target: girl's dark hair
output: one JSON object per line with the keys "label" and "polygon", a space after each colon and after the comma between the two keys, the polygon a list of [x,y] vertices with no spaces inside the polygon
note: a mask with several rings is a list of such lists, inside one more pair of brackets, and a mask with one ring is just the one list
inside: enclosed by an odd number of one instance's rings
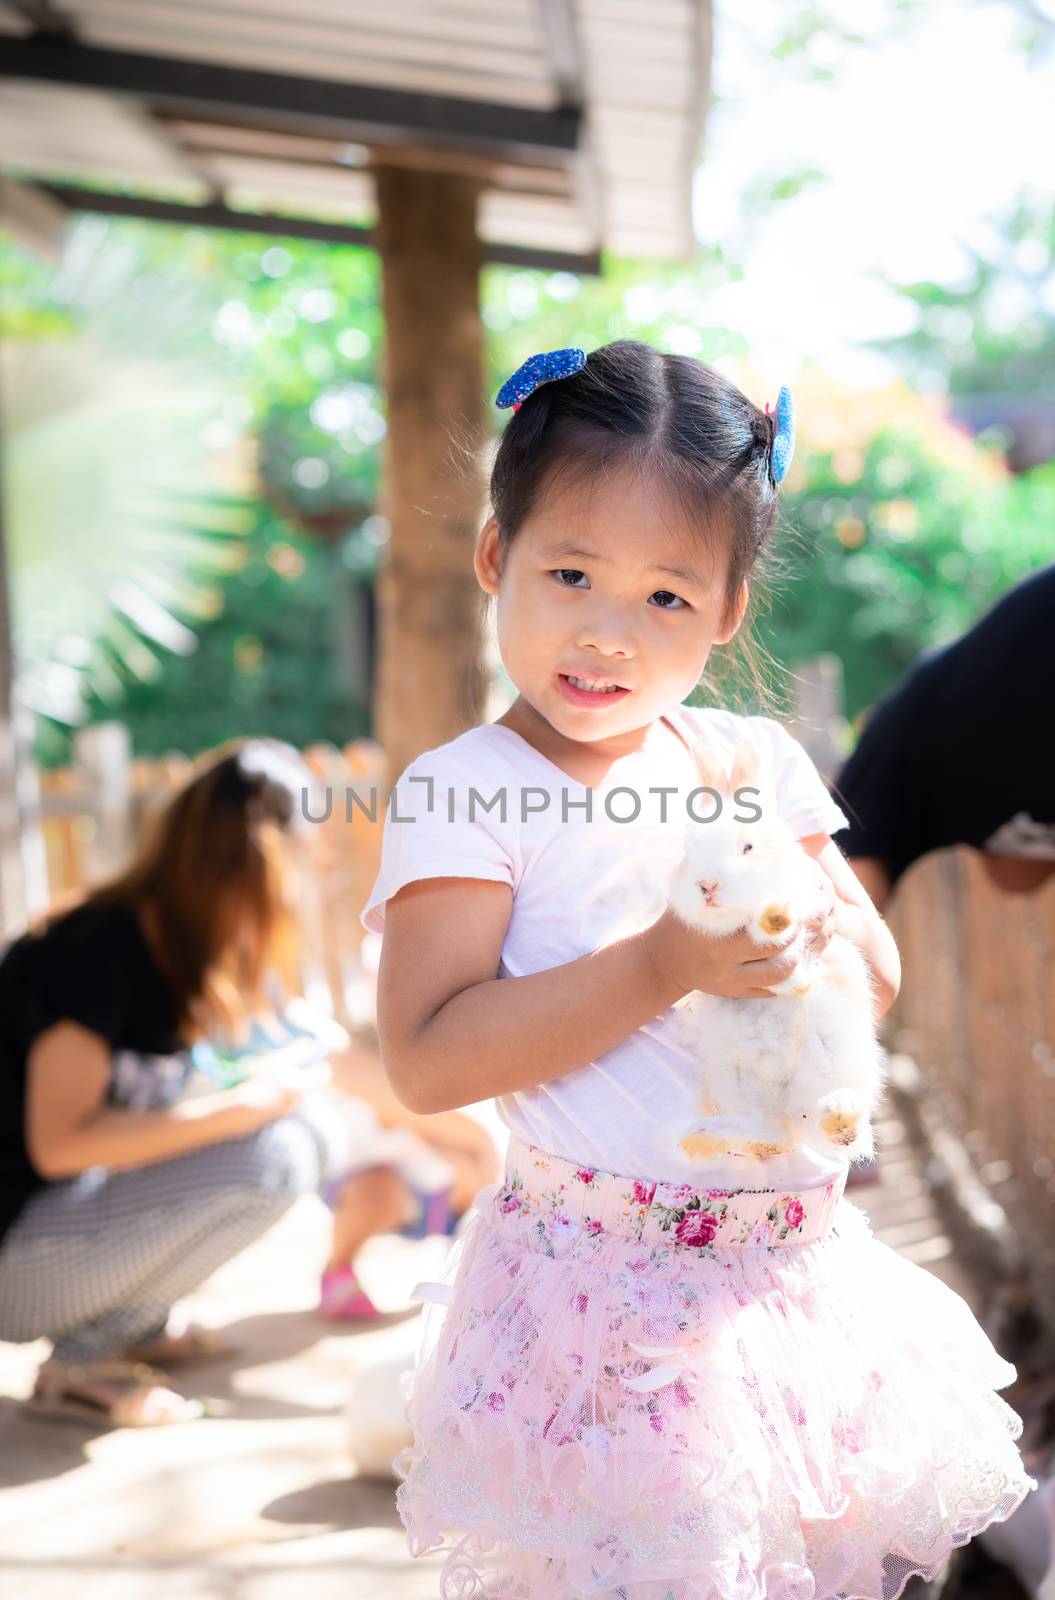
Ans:
{"label": "girl's dark hair", "polygon": [[319,816],[320,791],[317,779],[294,747],[273,738],[255,737],[228,741],[197,759],[193,776],[144,822],[131,862],[116,875],[86,892],[75,891],[58,899],[30,928],[37,933],[81,904],[129,904],[136,909],[169,990],[180,1028],[190,1040],[218,1029],[237,1033],[252,1012],[270,1007],[265,985],[268,968],[296,940],[297,906],[286,839],[311,830],[306,814]]}
{"label": "girl's dark hair", "polygon": [[[760,570],[764,576],[777,565],[770,548],[778,503],[770,459],[776,419],[755,406],[735,385],[701,360],[662,352],[640,341],[619,340],[593,351],[578,374],[541,385],[522,403],[504,430],[491,470],[490,496],[502,546],[508,546],[545,495],[564,483],[588,482],[627,468],[640,472],[727,561],[726,606],[731,611],[744,579]],[[739,633],[752,687],[762,706],[772,698],[749,635],[757,606],[754,579],[748,611]]]}

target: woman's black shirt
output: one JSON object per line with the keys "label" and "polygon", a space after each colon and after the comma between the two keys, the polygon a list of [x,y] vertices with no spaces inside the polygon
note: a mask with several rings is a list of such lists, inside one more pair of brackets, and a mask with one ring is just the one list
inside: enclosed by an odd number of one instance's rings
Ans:
{"label": "woman's black shirt", "polygon": [[873,710],[855,749],[837,775],[832,791],[852,824],[832,836],[848,857],[876,857],[885,863],[893,885],[920,856],[961,843],[990,854],[1055,859],[1055,754],[1050,733],[1055,722],[1055,563],[1039,570],[1012,587],[964,636],[925,653],[903,679]]}
{"label": "woman's black shirt", "polygon": [[25,933],[8,945],[0,958],[0,1242],[31,1196],[48,1181],[35,1171],[25,1145],[26,1058],[36,1037],[57,1021],[72,1020],[100,1035],[113,1049],[109,1102],[140,1109],[167,1104],[179,1097],[190,1069],[189,1051],[180,1035],[168,987],[156,965],[134,907],[129,902],[106,905],[80,904],[38,935]]}

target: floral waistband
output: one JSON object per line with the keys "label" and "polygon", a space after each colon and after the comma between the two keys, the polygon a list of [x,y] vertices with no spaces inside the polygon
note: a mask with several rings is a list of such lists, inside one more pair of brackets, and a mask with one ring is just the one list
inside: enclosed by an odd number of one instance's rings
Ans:
{"label": "floral waistband", "polygon": [[638,1241],[708,1249],[742,1246],[768,1249],[811,1242],[828,1234],[845,1188],[846,1171],[826,1186],[792,1190],[708,1189],[687,1183],[663,1182],[612,1174],[552,1155],[512,1136],[502,1179],[492,1200],[500,1216],[541,1224],[549,1238],[570,1240],[581,1235],[618,1235]]}

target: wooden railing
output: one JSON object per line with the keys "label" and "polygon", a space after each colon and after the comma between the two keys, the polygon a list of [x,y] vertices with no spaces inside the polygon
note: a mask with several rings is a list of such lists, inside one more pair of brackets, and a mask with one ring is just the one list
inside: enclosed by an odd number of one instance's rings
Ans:
{"label": "wooden railing", "polygon": [[992,1246],[991,1259],[1004,1273],[1028,1285],[1030,1296],[1046,1327],[1055,1335],[1055,880],[1030,895],[1011,895],[992,885],[976,852],[961,846],[923,857],[903,877],[885,915],[902,953],[903,979],[900,995],[884,1021],[887,1047],[906,1054],[918,1070],[917,1095],[923,1126],[938,1160]]}

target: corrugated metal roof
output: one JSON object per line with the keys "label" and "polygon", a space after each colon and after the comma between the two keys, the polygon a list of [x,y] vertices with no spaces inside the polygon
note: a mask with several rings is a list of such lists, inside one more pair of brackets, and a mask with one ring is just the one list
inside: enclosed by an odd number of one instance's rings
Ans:
{"label": "corrugated metal roof", "polygon": [[71,184],[138,185],[175,199],[314,218],[371,229],[376,217],[368,164],[372,151],[410,162],[476,172],[485,182],[479,225],[485,242],[514,251],[592,256],[601,248],[659,258],[684,258],[692,252],[691,184],[709,92],[711,0],[385,0],[165,0],[0,0],[1,148],[7,170]]}

